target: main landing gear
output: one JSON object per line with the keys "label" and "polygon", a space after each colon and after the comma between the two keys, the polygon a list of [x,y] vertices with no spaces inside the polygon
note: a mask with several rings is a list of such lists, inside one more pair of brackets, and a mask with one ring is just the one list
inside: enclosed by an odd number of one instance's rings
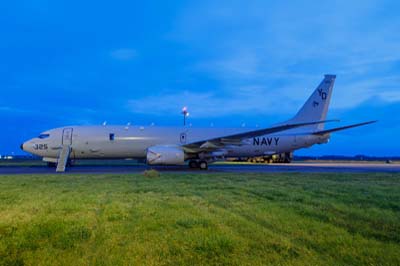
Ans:
{"label": "main landing gear", "polygon": [[198,168],[201,170],[206,170],[208,169],[208,165],[207,161],[202,160],[200,161],[194,160],[190,160],[189,163],[189,168],[193,169]]}
{"label": "main landing gear", "polygon": [[57,167],[57,163],[53,162],[47,162],[47,167],[52,168],[56,168]]}

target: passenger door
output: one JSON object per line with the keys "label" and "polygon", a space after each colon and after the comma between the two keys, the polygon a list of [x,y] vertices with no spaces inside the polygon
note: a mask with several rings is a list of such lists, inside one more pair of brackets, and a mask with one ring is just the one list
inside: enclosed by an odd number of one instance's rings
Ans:
{"label": "passenger door", "polygon": [[73,128],[65,128],[63,129],[62,140],[62,145],[72,145],[72,136]]}

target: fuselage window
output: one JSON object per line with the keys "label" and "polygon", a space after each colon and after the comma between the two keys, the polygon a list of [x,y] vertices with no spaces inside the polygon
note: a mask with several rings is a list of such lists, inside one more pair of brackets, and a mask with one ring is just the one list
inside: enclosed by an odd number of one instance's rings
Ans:
{"label": "fuselage window", "polygon": [[109,139],[110,141],[114,141],[115,135],[114,133],[110,133],[109,135]]}
{"label": "fuselage window", "polygon": [[49,137],[51,135],[49,134],[41,134],[37,137],[40,139],[44,139]]}

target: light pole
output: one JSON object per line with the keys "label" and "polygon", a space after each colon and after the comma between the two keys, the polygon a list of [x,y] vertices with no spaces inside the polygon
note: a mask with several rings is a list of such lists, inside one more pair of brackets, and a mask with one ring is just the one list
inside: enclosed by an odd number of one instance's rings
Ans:
{"label": "light pole", "polygon": [[182,108],[183,120],[183,124],[185,127],[186,123],[186,117],[190,115],[189,114],[187,107],[186,106]]}

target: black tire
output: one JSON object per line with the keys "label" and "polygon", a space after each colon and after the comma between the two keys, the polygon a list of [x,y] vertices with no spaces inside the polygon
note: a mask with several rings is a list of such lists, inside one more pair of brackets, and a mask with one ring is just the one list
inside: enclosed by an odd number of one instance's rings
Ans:
{"label": "black tire", "polygon": [[190,161],[189,162],[189,168],[194,169],[195,168],[199,168],[199,166],[197,162],[198,161],[192,160]]}
{"label": "black tire", "polygon": [[57,164],[53,162],[47,162],[47,167],[52,168],[56,168]]}
{"label": "black tire", "polygon": [[200,170],[207,170],[208,168],[208,163],[205,161],[201,161],[200,160],[199,165]]}

